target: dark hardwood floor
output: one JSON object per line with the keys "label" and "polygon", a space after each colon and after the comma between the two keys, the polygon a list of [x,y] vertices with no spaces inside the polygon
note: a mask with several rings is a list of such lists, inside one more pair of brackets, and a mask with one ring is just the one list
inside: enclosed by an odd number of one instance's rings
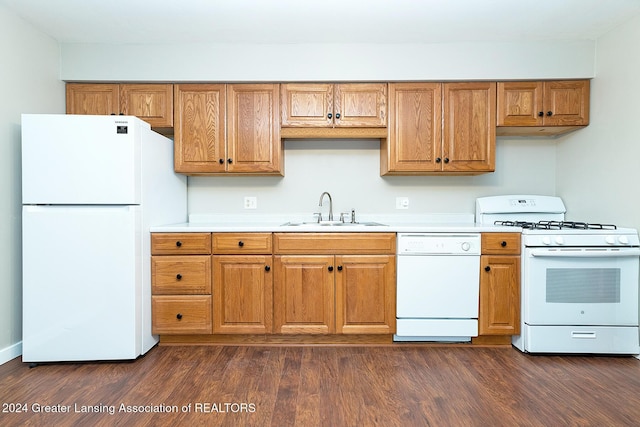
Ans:
{"label": "dark hardwood floor", "polygon": [[157,426],[161,425],[256,426],[640,426],[640,360],[630,357],[542,356],[525,355],[510,347],[430,346],[394,345],[377,347],[367,346],[167,346],[155,348],[134,362],[42,364],[32,369],[18,358],[0,366],[0,426]]}

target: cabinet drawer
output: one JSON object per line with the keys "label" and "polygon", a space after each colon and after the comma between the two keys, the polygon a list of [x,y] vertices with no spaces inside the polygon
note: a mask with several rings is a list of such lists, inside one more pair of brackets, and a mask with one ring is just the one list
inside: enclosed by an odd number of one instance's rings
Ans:
{"label": "cabinet drawer", "polygon": [[211,296],[152,296],[152,333],[157,334],[208,334],[212,333],[212,303]]}
{"label": "cabinet drawer", "polygon": [[152,233],[151,238],[151,254],[156,255],[187,254],[211,254],[211,233]]}
{"label": "cabinet drawer", "polygon": [[503,254],[520,254],[521,249],[520,244],[520,233],[482,233],[481,242],[481,250],[482,254],[494,254],[498,255]]}
{"label": "cabinet drawer", "polygon": [[154,295],[163,294],[211,294],[211,257],[207,255],[189,255],[185,256],[152,256],[151,260],[152,276],[152,292]]}
{"label": "cabinet drawer", "polygon": [[218,254],[271,254],[272,250],[272,237],[271,233],[213,233],[213,253]]}
{"label": "cabinet drawer", "polygon": [[274,253],[279,254],[394,254],[396,249],[396,233],[349,233],[338,232],[334,233],[274,233]]}

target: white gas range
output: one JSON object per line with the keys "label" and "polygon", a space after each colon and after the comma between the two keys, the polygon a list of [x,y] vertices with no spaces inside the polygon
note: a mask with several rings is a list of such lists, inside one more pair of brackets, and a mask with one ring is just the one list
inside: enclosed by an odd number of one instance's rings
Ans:
{"label": "white gas range", "polygon": [[479,198],[476,202],[476,223],[522,227],[521,282],[521,334],[513,337],[512,343],[523,352],[537,353],[638,354],[640,350],[638,330],[638,294],[640,255],[638,232],[633,229],[617,227],[611,224],[595,224],[565,221],[565,206],[559,197],[525,195],[510,195]]}

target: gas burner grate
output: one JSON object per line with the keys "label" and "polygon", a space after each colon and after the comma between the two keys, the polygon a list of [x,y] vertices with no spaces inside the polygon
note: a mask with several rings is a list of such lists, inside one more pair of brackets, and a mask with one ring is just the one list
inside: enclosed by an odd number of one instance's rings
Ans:
{"label": "gas burner grate", "polygon": [[584,222],[564,221],[540,221],[536,222],[518,221],[495,221],[494,225],[518,227],[525,229],[557,230],[568,229],[600,230],[615,230],[617,229],[616,225],[610,224],[588,223]]}

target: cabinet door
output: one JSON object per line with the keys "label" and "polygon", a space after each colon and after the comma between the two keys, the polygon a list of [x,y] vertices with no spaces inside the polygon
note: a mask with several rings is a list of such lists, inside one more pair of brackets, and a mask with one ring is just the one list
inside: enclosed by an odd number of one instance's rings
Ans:
{"label": "cabinet door", "polygon": [[290,83],[292,84],[281,84],[281,104],[282,108],[281,125],[284,127],[324,127],[331,126],[333,122],[333,84]]}
{"label": "cabinet door", "polygon": [[280,138],[279,111],[279,84],[233,84],[227,86],[228,112],[228,134],[227,145],[228,151],[227,168],[228,172],[271,174],[282,175],[282,142]]}
{"label": "cabinet door", "polygon": [[461,83],[443,83],[444,115],[443,150],[442,162],[444,171],[473,173],[482,172],[490,172],[495,170],[496,89],[496,82],[465,82]]}
{"label": "cabinet door", "polygon": [[585,126],[589,124],[589,104],[590,86],[588,80],[577,80],[575,81],[553,81],[544,83],[544,104],[543,109],[545,126]]}
{"label": "cabinet door", "polygon": [[173,127],[173,84],[124,84],[120,86],[120,103],[123,113],[129,115],[133,115],[147,122],[153,127],[169,128]]}
{"label": "cabinet door", "polygon": [[272,332],[273,318],[273,285],[271,268],[272,256],[260,256],[225,255],[213,257],[213,333],[246,334],[264,334]]}
{"label": "cabinet door", "polygon": [[388,139],[381,142],[381,174],[387,174],[395,172],[403,172],[407,173],[437,171],[441,170],[441,164],[436,162],[436,158],[441,158],[442,138],[442,83],[390,83],[389,88],[389,130]]}
{"label": "cabinet door", "polygon": [[497,82],[497,126],[542,126],[543,122],[543,117],[539,113],[543,111],[543,82]]}
{"label": "cabinet door", "polygon": [[389,255],[375,255],[355,256],[336,256],[336,333],[349,334],[391,334],[395,332],[395,297],[396,293],[395,280],[395,256]]}
{"label": "cabinet door", "polygon": [[120,107],[119,88],[119,84],[91,84],[69,83],[66,86],[66,114],[73,114],[96,115],[103,115],[120,114],[122,111]]}
{"label": "cabinet door", "polygon": [[334,117],[335,125],[341,127],[387,127],[387,83],[347,83],[345,84],[336,84],[334,98]]}
{"label": "cabinet door", "polygon": [[481,256],[479,323],[479,335],[516,335],[520,333],[520,256]]}
{"label": "cabinet door", "polygon": [[181,84],[174,86],[174,100],[175,104],[174,121],[174,168],[176,172],[185,173],[205,173],[224,172],[227,158],[225,144],[225,133],[226,107],[225,84]]}
{"label": "cabinet door", "polygon": [[334,269],[334,257],[318,255],[314,256],[292,255],[274,256],[274,333],[293,334],[328,334],[335,332]]}

